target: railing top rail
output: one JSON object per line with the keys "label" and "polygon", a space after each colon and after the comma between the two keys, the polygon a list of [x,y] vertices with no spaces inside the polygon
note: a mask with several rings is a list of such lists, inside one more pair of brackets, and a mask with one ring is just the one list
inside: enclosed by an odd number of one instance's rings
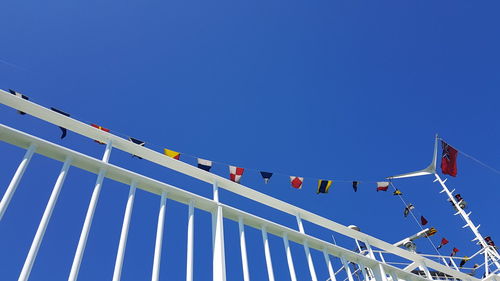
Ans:
{"label": "railing top rail", "polygon": [[[454,270],[441,264],[413,253],[361,232],[352,229],[323,217],[290,204],[219,176],[183,162],[171,158],[145,147],[137,145],[125,139],[98,129],[87,124],[55,112],[30,101],[19,98],[0,89],[0,103],[69,130],[88,138],[104,142],[111,141],[114,147],[175,171],[211,184],[216,183],[219,187],[278,210],[294,216],[300,214],[302,219],[349,237],[368,243],[373,246],[418,263],[423,263],[429,267],[465,280],[480,280],[465,274]],[[63,162],[68,153],[76,153],[89,159],[93,159],[101,163],[95,166],[83,163],[79,164],[75,161],[74,166],[96,173],[99,166],[111,166],[122,169],[68,149],[48,142],[2,125],[1,129],[0,138],[19,147],[28,148],[30,141],[45,145],[48,149],[46,153],[50,153],[50,157]],[[123,182],[119,174],[113,175],[111,168],[108,172],[112,179]],[[143,189],[159,194],[159,190],[145,187]],[[17,136],[18,142],[13,141]],[[201,198],[206,198],[193,194]],[[15,134],[10,134],[15,131]]]}

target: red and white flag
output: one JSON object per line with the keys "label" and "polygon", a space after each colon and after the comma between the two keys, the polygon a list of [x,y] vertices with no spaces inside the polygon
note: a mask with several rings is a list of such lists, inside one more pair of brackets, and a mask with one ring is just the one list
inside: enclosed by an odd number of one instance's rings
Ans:
{"label": "red and white flag", "polygon": [[297,189],[301,189],[302,187],[303,182],[304,178],[302,177],[290,176],[290,178],[291,186]]}
{"label": "red and white flag", "polygon": [[376,191],[378,192],[379,191],[387,191],[389,186],[389,182],[377,182],[377,187]]}
{"label": "red and white flag", "polygon": [[244,168],[242,168],[234,166],[229,166],[230,176],[230,180],[234,182],[239,183],[244,171]]}

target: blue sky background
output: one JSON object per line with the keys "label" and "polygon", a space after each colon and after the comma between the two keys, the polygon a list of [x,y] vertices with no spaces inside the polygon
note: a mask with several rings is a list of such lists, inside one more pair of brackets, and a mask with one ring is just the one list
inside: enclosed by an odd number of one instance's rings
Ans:
{"label": "blue sky background", "polygon": [[[147,146],[159,151],[164,147],[227,164],[306,177],[303,190],[293,190],[285,176],[276,176],[265,186],[256,171],[246,171],[241,183],[344,224],[357,224],[364,232],[393,243],[420,230],[413,220],[403,218],[403,204],[390,193],[375,192],[375,181],[394,174],[425,168],[431,158],[434,133],[438,133],[452,145],[500,169],[498,120],[500,47],[498,1],[308,1],[243,1],[147,1],[105,2],[99,1],[1,2],[4,21],[0,34],[3,41],[0,53],[0,89],[16,89],[43,106],[60,108],[79,120],[97,123],[123,134],[146,140]],[[0,225],[0,277],[16,281],[62,163],[35,155]],[[31,280],[66,280],[96,176],[71,168],[31,275]],[[111,280],[128,188],[120,184],[105,180],[78,280]],[[432,240],[438,244],[442,236],[451,241],[441,252],[447,256],[455,245],[463,256],[476,252],[470,231],[464,228],[431,176],[395,181],[405,198],[440,231]],[[481,232],[500,242],[498,222],[499,175],[460,155],[459,176],[448,183],[468,201],[473,220],[482,225]],[[159,197],[138,190],[121,280],[145,280],[150,279]],[[187,207],[168,201],[161,280],[184,280]],[[2,106],[0,113],[2,123],[99,158],[105,148],[72,132],[62,141],[57,127]],[[212,187],[116,150],[112,152],[110,162],[208,197]],[[210,215],[198,210],[195,221],[195,280],[208,280],[211,273]],[[295,228],[295,219],[222,190],[221,201]],[[225,222],[228,280],[242,280],[237,225],[229,221]],[[267,278],[260,231],[248,229],[250,270],[255,281]],[[25,151],[0,142],[2,154],[0,189],[3,193]],[[289,280],[281,238],[270,237],[276,280]],[[301,246],[292,244],[299,280],[308,280],[307,264]],[[329,194],[315,195],[318,177],[335,180]],[[313,252],[319,279],[326,280],[327,273],[321,253]],[[306,232],[330,241],[330,232],[306,223]],[[418,251],[435,254],[427,241],[418,241]],[[358,193],[353,192],[350,184],[338,180],[362,180]],[[215,164],[214,173],[228,175],[227,165]],[[337,237],[343,247],[353,248],[353,241]],[[195,165],[195,160],[181,156],[182,160]]]}

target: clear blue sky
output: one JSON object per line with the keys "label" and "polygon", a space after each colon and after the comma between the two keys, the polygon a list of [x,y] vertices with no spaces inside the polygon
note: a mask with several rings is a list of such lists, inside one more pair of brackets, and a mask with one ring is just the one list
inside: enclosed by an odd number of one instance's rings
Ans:
{"label": "clear blue sky", "polygon": [[[292,190],[285,176],[276,176],[265,186],[256,172],[246,172],[241,183],[346,225],[357,224],[363,231],[391,243],[418,231],[418,225],[403,216],[403,204],[390,193],[376,193],[374,183],[362,183],[355,194],[349,183],[335,182],[340,179],[370,181],[425,167],[430,162],[434,133],[438,133],[451,144],[500,169],[500,131],[498,125],[500,47],[498,1],[265,1],[146,1],[106,2],[98,1],[4,2],[0,6],[4,18],[0,35],[3,41],[0,53],[0,89],[14,88],[41,105],[58,107],[83,121],[90,121],[148,142],[147,146],[160,151],[164,147],[219,162],[306,177],[302,191]],[[38,155],[34,157],[0,226],[0,277],[16,281],[61,165]],[[31,280],[66,280],[96,176],[71,168],[31,275]],[[99,202],[79,280],[111,280],[128,187],[106,180]],[[454,245],[465,256],[478,250],[469,241],[473,238],[453,212],[431,177],[395,181],[407,200],[440,231],[433,239],[437,244],[443,235],[451,242],[441,252],[448,255]],[[459,155],[459,177],[448,182],[468,201],[473,219],[482,225],[481,232],[500,242],[498,222],[499,175]],[[150,278],[159,197],[139,191],[134,209],[122,280],[146,280]],[[169,201],[161,272],[163,280],[183,280],[184,274],[187,207]],[[65,140],[59,140],[59,128],[2,106],[0,113],[2,123],[99,158],[104,148],[71,132]],[[209,197],[212,187],[114,150],[110,162]],[[211,271],[209,214],[196,212],[195,280],[208,280]],[[295,228],[295,219],[262,207],[224,191],[221,201]],[[228,280],[242,280],[236,223],[226,222]],[[253,280],[267,279],[260,232],[249,229],[250,265]],[[2,158],[0,188],[2,195],[24,152],[1,142]],[[277,280],[289,280],[281,239],[270,237]],[[300,245],[292,246],[300,281],[308,279],[308,268]],[[317,177],[335,180],[329,194],[315,195]],[[313,253],[319,277],[325,281],[327,272],[321,254]],[[306,231],[328,240],[331,234],[306,223]],[[228,175],[227,167],[219,164],[212,169],[216,174]],[[418,251],[433,253],[427,241],[420,241]],[[352,242],[338,237],[345,247],[353,247]],[[181,158],[194,165],[192,158]]]}

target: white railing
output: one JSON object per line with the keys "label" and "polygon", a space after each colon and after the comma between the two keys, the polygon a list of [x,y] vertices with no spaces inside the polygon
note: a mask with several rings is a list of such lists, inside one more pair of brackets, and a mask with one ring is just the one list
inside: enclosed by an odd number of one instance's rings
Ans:
{"label": "white railing", "polygon": [[[0,103],[1,103],[89,138],[107,143],[103,158],[100,160],[0,124],[0,140],[28,150],[13,177],[0,203],[0,221],[34,152],[65,163],[64,164],[47,205],[18,280],[28,280],[48,223],[69,167],[73,166],[98,175],[76,251],[68,280],[76,280],[84,253],[103,179],[107,178],[130,186],[114,271],[113,280],[120,280],[127,237],[136,188],[161,196],[152,275],[152,280],[159,280],[162,242],[166,200],[173,200],[189,206],[186,272],[186,280],[193,280],[193,258],[194,208],[212,213],[213,280],[226,280],[224,233],[223,218],[237,222],[239,226],[243,280],[250,280],[251,273],[248,269],[248,260],[246,254],[245,226],[261,230],[269,280],[274,280],[274,272],[269,245],[268,234],[282,237],[291,280],[297,280],[294,267],[293,256],[289,246],[290,240],[304,247],[311,280],[325,280],[317,277],[313,259],[310,251],[315,250],[323,253],[330,280],[337,280],[331,260],[332,256],[340,259],[348,281],[354,281],[354,274],[349,267],[349,263],[354,263],[362,273],[364,280],[388,281],[403,280],[425,280],[432,279],[429,268],[461,280],[477,281],[478,279],[439,263],[403,249],[366,234],[349,228],[325,218],[188,164],[178,161],[114,135],[94,128],[84,123],[57,113],[29,101],[21,99],[4,91],[0,91]],[[112,148],[119,149],[178,172],[200,180],[212,185],[214,198],[209,199],[148,177],[108,163]],[[219,187],[295,217],[297,221],[297,230],[279,224],[224,204],[219,201]],[[309,235],[304,231],[303,220],[313,223],[335,234],[340,234],[365,243],[368,251],[365,255],[349,250]],[[373,247],[404,259],[422,270],[426,277],[412,273],[410,268],[399,268],[375,257]]]}

